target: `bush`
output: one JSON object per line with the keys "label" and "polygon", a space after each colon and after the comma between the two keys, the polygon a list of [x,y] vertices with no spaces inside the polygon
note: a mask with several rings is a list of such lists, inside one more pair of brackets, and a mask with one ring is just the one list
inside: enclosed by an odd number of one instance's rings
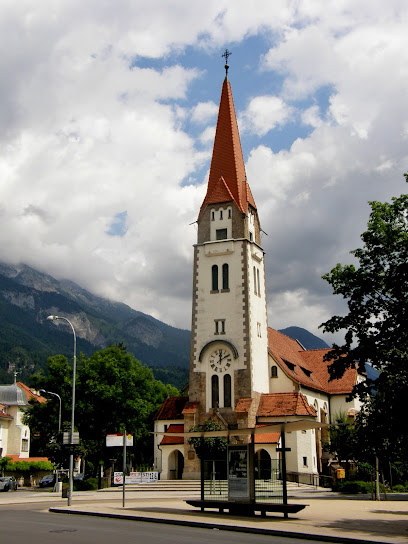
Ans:
{"label": "bush", "polygon": [[392,492],[397,493],[401,493],[408,492],[408,485],[398,484],[396,485],[394,485],[392,489]]}
{"label": "bush", "polygon": [[73,484],[73,490],[78,491],[82,491],[97,490],[98,488],[98,479],[96,478],[90,478],[86,480],[75,480]]}
{"label": "bush", "polygon": [[365,494],[374,492],[375,486],[374,488],[374,483],[362,481],[341,481],[343,482],[338,482],[333,486],[333,490],[338,491],[345,494]]}

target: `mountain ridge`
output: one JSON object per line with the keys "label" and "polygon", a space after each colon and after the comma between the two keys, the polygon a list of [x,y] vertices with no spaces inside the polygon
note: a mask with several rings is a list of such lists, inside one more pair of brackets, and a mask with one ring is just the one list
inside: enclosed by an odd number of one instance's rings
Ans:
{"label": "mountain ridge", "polygon": [[[123,343],[134,356],[160,376],[172,376],[174,385],[175,375],[181,376],[176,386],[182,387],[188,378],[190,343],[190,331],[170,326],[121,302],[117,302],[95,295],[68,279],[58,280],[25,264],[11,265],[0,263],[0,383],[10,379],[14,371],[18,371],[20,380],[28,380],[30,375],[44,369],[48,356],[60,353],[72,358],[72,332],[64,321],[47,322],[47,315],[62,315],[70,320],[74,327],[77,339],[77,351],[89,357],[96,350],[105,348],[111,344]],[[299,327],[290,327],[279,331],[297,340],[308,349],[328,347],[324,341]]]}

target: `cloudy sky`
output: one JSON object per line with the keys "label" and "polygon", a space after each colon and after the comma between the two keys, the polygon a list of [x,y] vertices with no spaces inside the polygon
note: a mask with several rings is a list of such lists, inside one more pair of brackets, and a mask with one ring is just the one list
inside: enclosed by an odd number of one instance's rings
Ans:
{"label": "cloudy sky", "polygon": [[348,252],[358,246],[369,215],[369,200],[386,200],[407,190],[402,173],[408,170],[408,5],[406,0],[193,0],[105,0],[2,0],[0,13],[0,260],[13,264],[24,262],[59,279],[68,278],[97,294],[123,302],[177,327],[190,328],[193,245],[196,239],[195,221],[205,192],[224,69],[223,50],[230,49],[230,76],[248,177],[265,234],[261,242],[266,253],[269,324],[276,328],[298,325],[330,341],[317,326],[345,307],[320,277],[338,263],[353,262]]}

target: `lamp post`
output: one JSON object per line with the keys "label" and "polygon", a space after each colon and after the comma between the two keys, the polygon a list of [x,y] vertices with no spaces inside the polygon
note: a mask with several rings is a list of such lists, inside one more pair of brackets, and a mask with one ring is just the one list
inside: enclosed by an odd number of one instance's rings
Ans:
{"label": "lamp post", "polygon": [[39,389],[40,393],[44,393],[50,395],[56,396],[59,400],[59,410],[58,429],[58,434],[60,434],[61,428],[61,416],[62,404],[61,397],[56,393],[44,390],[45,389]]}
{"label": "lamp post", "polygon": [[74,463],[73,454],[73,441],[74,425],[75,403],[75,390],[76,368],[76,337],[75,330],[71,322],[65,317],[49,315],[46,319],[51,321],[62,320],[66,321],[70,326],[72,330],[74,339],[73,369],[72,386],[72,393],[71,416],[70,441],[70,446],[69,475],[68,500],[68,506],[70,506],[72,502],[73,482],[73,467]]}

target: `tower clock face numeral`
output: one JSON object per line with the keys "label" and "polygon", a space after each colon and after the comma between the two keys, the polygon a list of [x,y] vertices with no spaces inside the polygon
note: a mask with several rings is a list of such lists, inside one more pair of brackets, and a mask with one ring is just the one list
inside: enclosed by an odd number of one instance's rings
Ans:
{"label": "tower clock face numeral", "polygon": [[230,352],[224,348],[220,348],[212,352],[210,356],[210,367],[216,372],[221,373],[227,371],[231,367],[232,361],[232,357]]}

